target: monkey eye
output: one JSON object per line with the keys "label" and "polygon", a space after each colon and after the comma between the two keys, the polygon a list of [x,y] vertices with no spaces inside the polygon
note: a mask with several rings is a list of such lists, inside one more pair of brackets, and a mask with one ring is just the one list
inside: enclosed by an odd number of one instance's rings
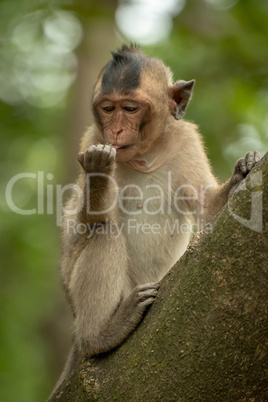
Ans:
{"label": "monkey eye", "polygon": [[128,112],[135,112],[138,108],[139,107],[129,106],[125,106],[122,108]]}
{"label": "monkey eye", "polygon": [[113,106],[105,106],[101,108],[106,112],[111,112],[116,108]]}

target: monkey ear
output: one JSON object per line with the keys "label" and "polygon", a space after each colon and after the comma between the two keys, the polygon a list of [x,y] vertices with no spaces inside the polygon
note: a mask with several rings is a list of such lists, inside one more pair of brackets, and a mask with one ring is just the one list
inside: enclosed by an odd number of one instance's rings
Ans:
{"label": "monkey ear", "polygon": [[169,105],[171,114],[178,120],[182,118],[184,116],[188,102],[189,102],[192,94],[193,84],[194,86],[195,81],[193,80],[186,82],[188,81],[179,80],[181,81],[177,81],[174,85],[169,87],[169,99],[170,97]]}

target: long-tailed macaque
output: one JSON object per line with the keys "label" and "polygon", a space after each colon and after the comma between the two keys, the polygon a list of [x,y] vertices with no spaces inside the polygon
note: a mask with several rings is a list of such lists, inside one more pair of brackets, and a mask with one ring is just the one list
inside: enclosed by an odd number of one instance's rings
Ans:
{"label": "long-tailed macaque", "polygon": [[95,121],[82,138],[81,151],[78,156],[81,168],[76,188],[66,207],[67,214],[64,219],[63,250],[61,273],[63,284],[74,314],[75,328],[72,350],[58,385],[62,382],[85,354],[92,356],[111,350],[120,344],[138,324],[146,308],[154,302],[159,286],[159,282],[185,251],[193,228],[198,223],[202,225],[220,210],[227,200],[230,192],[248,173],[260,157],[259,152],[250,152],[236,163],[232,176],[225,184],[219,185],[212,172],[196,125],[182,120],[193,89],[194,81],[178,81],[173,83],[171,70],[160,60],[144,55],[137,46],[124,46],[112,55],[112,60],[102,69],[95,85],[92,104]]}

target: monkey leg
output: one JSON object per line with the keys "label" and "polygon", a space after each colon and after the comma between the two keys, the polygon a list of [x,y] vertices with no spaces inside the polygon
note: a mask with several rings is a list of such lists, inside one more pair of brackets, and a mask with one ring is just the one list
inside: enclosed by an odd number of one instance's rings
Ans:
{"label": "monkey leg", "polygon": [[[81,253],[73,269],[69,290],[75,315],[75,332],[78,349],[84,354],[93,355],[109,351],[119,345],[129,334],[139,322],[145,309],[154,301],[159,285],[154,283],[138,286],[134,290],[129,280],[127,255],[124,236],[122,235],[118,237],[108,232],[101,234],[95,233],[90,240],[90,244]],[[112,231],[108,224],[104,224],[104,229]]]}
{"label": "monkey leg", "polygon": [[79,214],[79,221],[85,223],[93,224],[110,220],[114,220],[116,215],[117,193],[117,184],[114,178],[115,161],[116,151],[114,148],[109,145],[98,144],[89,147],[86,152],[79,152],[78,159],[85,172],[82,178],[82,183],[84,194],[84,202],[81,210]]}
{"label": "monkey leg", "polygon": [[79,363],[84,355],[93,355],[106,352],[121,344],[130,333],[139,323],[146,308],[152,304],[156,296],[159,287],[159,283],[151,283],[143,285],[137,286],[130,294],[127,298],[123,300],[103,329],[102,332],[94,334],[85,338],[80,337],[79,332],[80,328],[76,327],[76,340],[75,338],[63,371],[48,401],[49,402],[60,386],[69,376]]}
{"label": "monkey leg", "polygon": [[157,283],[147,283],[149,284],[140,285],[134,288],[130,295],[122,301],[99,333],[79,340],[79,345],[84,354],[93,355],[108,352],[121,344],[135,328],[140,321],[147,307],[152,304],[158,292],[159,284]]}
{"label": "monkey leg", "polygon": [[[53,396],[60,385],[76,367],[84,355],[90,356],[106,352],[121,344],[139,323],[146,308],[153,303],[159,287],[159,283],[151,283],[137,286],[133,289],[134,285],[129,281],[128,260],[125,239],[121,232],[116,229],[112,223],[106,223],[96,227],[95,232],[91,234],[91,238],[87,242],[80,250],[79,255],[66,281],[68,297],[75,315],[75,328],[73,345],[63,371],[52,394]],[[71,260],[64,268],[67,269]]]}

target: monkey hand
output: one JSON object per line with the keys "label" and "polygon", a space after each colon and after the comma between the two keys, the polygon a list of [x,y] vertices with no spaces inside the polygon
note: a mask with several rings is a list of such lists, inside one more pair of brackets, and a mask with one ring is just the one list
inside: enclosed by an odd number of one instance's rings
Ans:
{"label": "monkey hand", "polygon": [[256,151],[254,152],[248,152],[245,156],[245,157],[238,160],[235,165],[233,173],[231,177],[231,185],[237,185],[244,179],[254,166],[261,158],[260,152]]}
{"label": "monkey hand", "polygon": [[109,145],[97,144],[99,145],[93,145],[88,148],[86,152],[80,152],[78,155],[78,160],[81,165],[86,173],[93,173],[97,172],[109,174],[112,170],[115,164],[115,160],[116,152],[115,148],[114,148]]}

